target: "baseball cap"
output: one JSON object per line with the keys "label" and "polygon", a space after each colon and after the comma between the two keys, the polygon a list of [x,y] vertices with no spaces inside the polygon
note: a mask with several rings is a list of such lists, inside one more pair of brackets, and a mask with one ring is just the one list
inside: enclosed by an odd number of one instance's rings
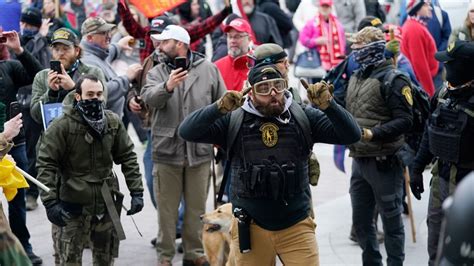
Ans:
{"label": "baseball cap", "polygon": [[82,35],[85,35],[94,33],[107,32],[113,29],[116,26],[113,24],[107,23],[103,18],[99,17],[94,17],[92,18],[88,18],[83,22],[81,30],[82,31]]}
{"label": "baseball cap", "polygon": [[254,85],[256,83],[261,81],[265,81],[275,79],[279,79],[283,78],[281,74],[276,68],[274,65],[262,64],[264,65],[258,65],[251,69],[248,75],[248,80],[250,84],[250,85]]}
{"label": "baseball cap", "polygon": [[359,31],[364,28],[370,26],[374,27],[379,28],[384,31],[383,25],[382,21],[378,18],[374,16],[366,16],[359,22],[357,30]]}
{"label": "baseball cap", "polygon": [[226,33],[233,29],[240,32],[245,32],[250,34],[252,30],[250,25],[245,19],[239,18],[235,18],[237,19],[232,20],[229,24],[224,27],[224,32]]}
{"label": "baseball cap", "polygon": [[51,40],[51,44],[60,43],[71,46],[72,45],[77,45],[79,44],[79,40],[77,36],[74,32],[67,28],[59,28],[58,30],[54,31]]}
{"label": "baseball cap", "polygon": [[333,1],[331,0],[320,0],[319,3],[320,6],[324,5],[331,6],[333,5]]}
{"label": "baseball cap", "polygon": [[463,41],[457,41],[449,44],[447,50],[435,53],[435,57],[436,59],[441,62],[446,62],[451,61],[456,59],[460,59],[473,60],[474,58],[474,44],[473,42]]}
{"label": "baseball cap", "polygon": [[172,19],[165,15],[163,15],[153,18],[150,24],[150,33],[160,33],[169,25],[175,25],[174,21]]}
{"label": "baseball cap", "polygon": [[255,65],[259,64],[263,62],[274,64],[279,60],[284,58],[287,57],[287,54],[282,47],[276,44],[272,43],[264,43],[266,44],[259,45],[254,51],[253,57],[257,60],[255,60]]}
{"label": "baseball cap", "polygon": [[385,40],[385,36],[381,29],[371,26],[362,29],[358,32],[352,35],[348,40],[353,43],[362,44],[367,44],[378,41]]}
{"label": "baseball cap", "polygon": [[160,41],[172,39],[182,42],[188,45],[190,44],[190,37],[188,32],[183,28],[179,26],[175,25],[169,25],[164,28],[164,30],[160,33],[162,34],[153,34],[149,36],[156,41]]}
{"label": "baseball cap", "polygon": [[21,15],[20,21],[37,27],[41,27],[42,23],[42,15],[40,10],[36,8],[30,7],[31,8],[27,8]]}

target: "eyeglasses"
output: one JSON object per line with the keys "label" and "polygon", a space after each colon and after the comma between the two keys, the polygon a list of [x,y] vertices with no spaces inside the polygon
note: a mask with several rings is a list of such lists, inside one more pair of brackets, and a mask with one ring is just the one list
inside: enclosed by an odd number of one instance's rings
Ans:
{"label": "eyeglasses", "polygon": [[270,95],[273,89],[278,93],[282,93],[286,88],[286,80],[282,78],[277,78],[279,79],[275,79],[263,81],[258,82],[253,85],[254,91],[255,94],[260,95]]}
{"label": "eyeglasses", "polygon": [[240,40],[245,37],[250,36],[247,34],[238,34],[234,35],[227,35],[227,39],[232,40],[232,39],[239,40]]}

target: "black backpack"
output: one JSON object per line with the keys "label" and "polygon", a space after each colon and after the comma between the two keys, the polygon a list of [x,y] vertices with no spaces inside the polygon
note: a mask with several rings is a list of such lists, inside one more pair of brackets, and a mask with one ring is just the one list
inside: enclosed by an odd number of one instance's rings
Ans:
{"label": "black backpack", "polygon": [[396,69],[387,72],[383,77],[382,84],[381,88],[382,94],[385,98],[383,91],[387,91],[383,88],[392,87],[393,83],[396,78],[400,78],[409,84],[412,89],[413,104],[412,107],[413,121],[413,125],[409,133],[411,134],[420,135],[424,132],[426,122],[430,114],[430,104],[429,95],[420,87],[413,84],[408,76],[403,72]]}

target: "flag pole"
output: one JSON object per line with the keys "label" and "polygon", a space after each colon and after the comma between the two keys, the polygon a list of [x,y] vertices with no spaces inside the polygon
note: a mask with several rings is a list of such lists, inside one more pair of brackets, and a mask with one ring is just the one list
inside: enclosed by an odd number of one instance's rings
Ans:
{"label": "flag pole", "polygon": [[17,166],[15,166],[15,169],[19,172],[27,179],[32,182],[40,188],[46,192],[48,192],[51,190],[47,187],[42,183],[35,178],[30,175],[23,170]]}

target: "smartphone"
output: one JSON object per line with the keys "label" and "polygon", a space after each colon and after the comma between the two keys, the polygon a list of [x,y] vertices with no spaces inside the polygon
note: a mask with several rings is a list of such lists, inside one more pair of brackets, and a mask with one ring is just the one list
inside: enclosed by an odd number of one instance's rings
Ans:
{"label": "smartphone", "polygon": [[139,42],[139,48],[141,49],[145,48],[145,41],[142,39],[140,39]]}
{"label": "smartphone", "polygon": [[21,106],[19,102],[15,101],[10,103],[10,119],[15,117],[16,116],[20,113],[21,113]]}
{"label": "smartphone", "polygon": [[61,66],[61,62],[59,61],[53,60],[51,61],[50,62],[50,69],[58,73],[58,74],[62,74]]}
{"label": "smartphone", "polygon": [[187,68],[187,58],[185,57],[176,57],[175,60],[175,65],[176,69],[181,68],[183,69],[181,70],[186,70]]}

